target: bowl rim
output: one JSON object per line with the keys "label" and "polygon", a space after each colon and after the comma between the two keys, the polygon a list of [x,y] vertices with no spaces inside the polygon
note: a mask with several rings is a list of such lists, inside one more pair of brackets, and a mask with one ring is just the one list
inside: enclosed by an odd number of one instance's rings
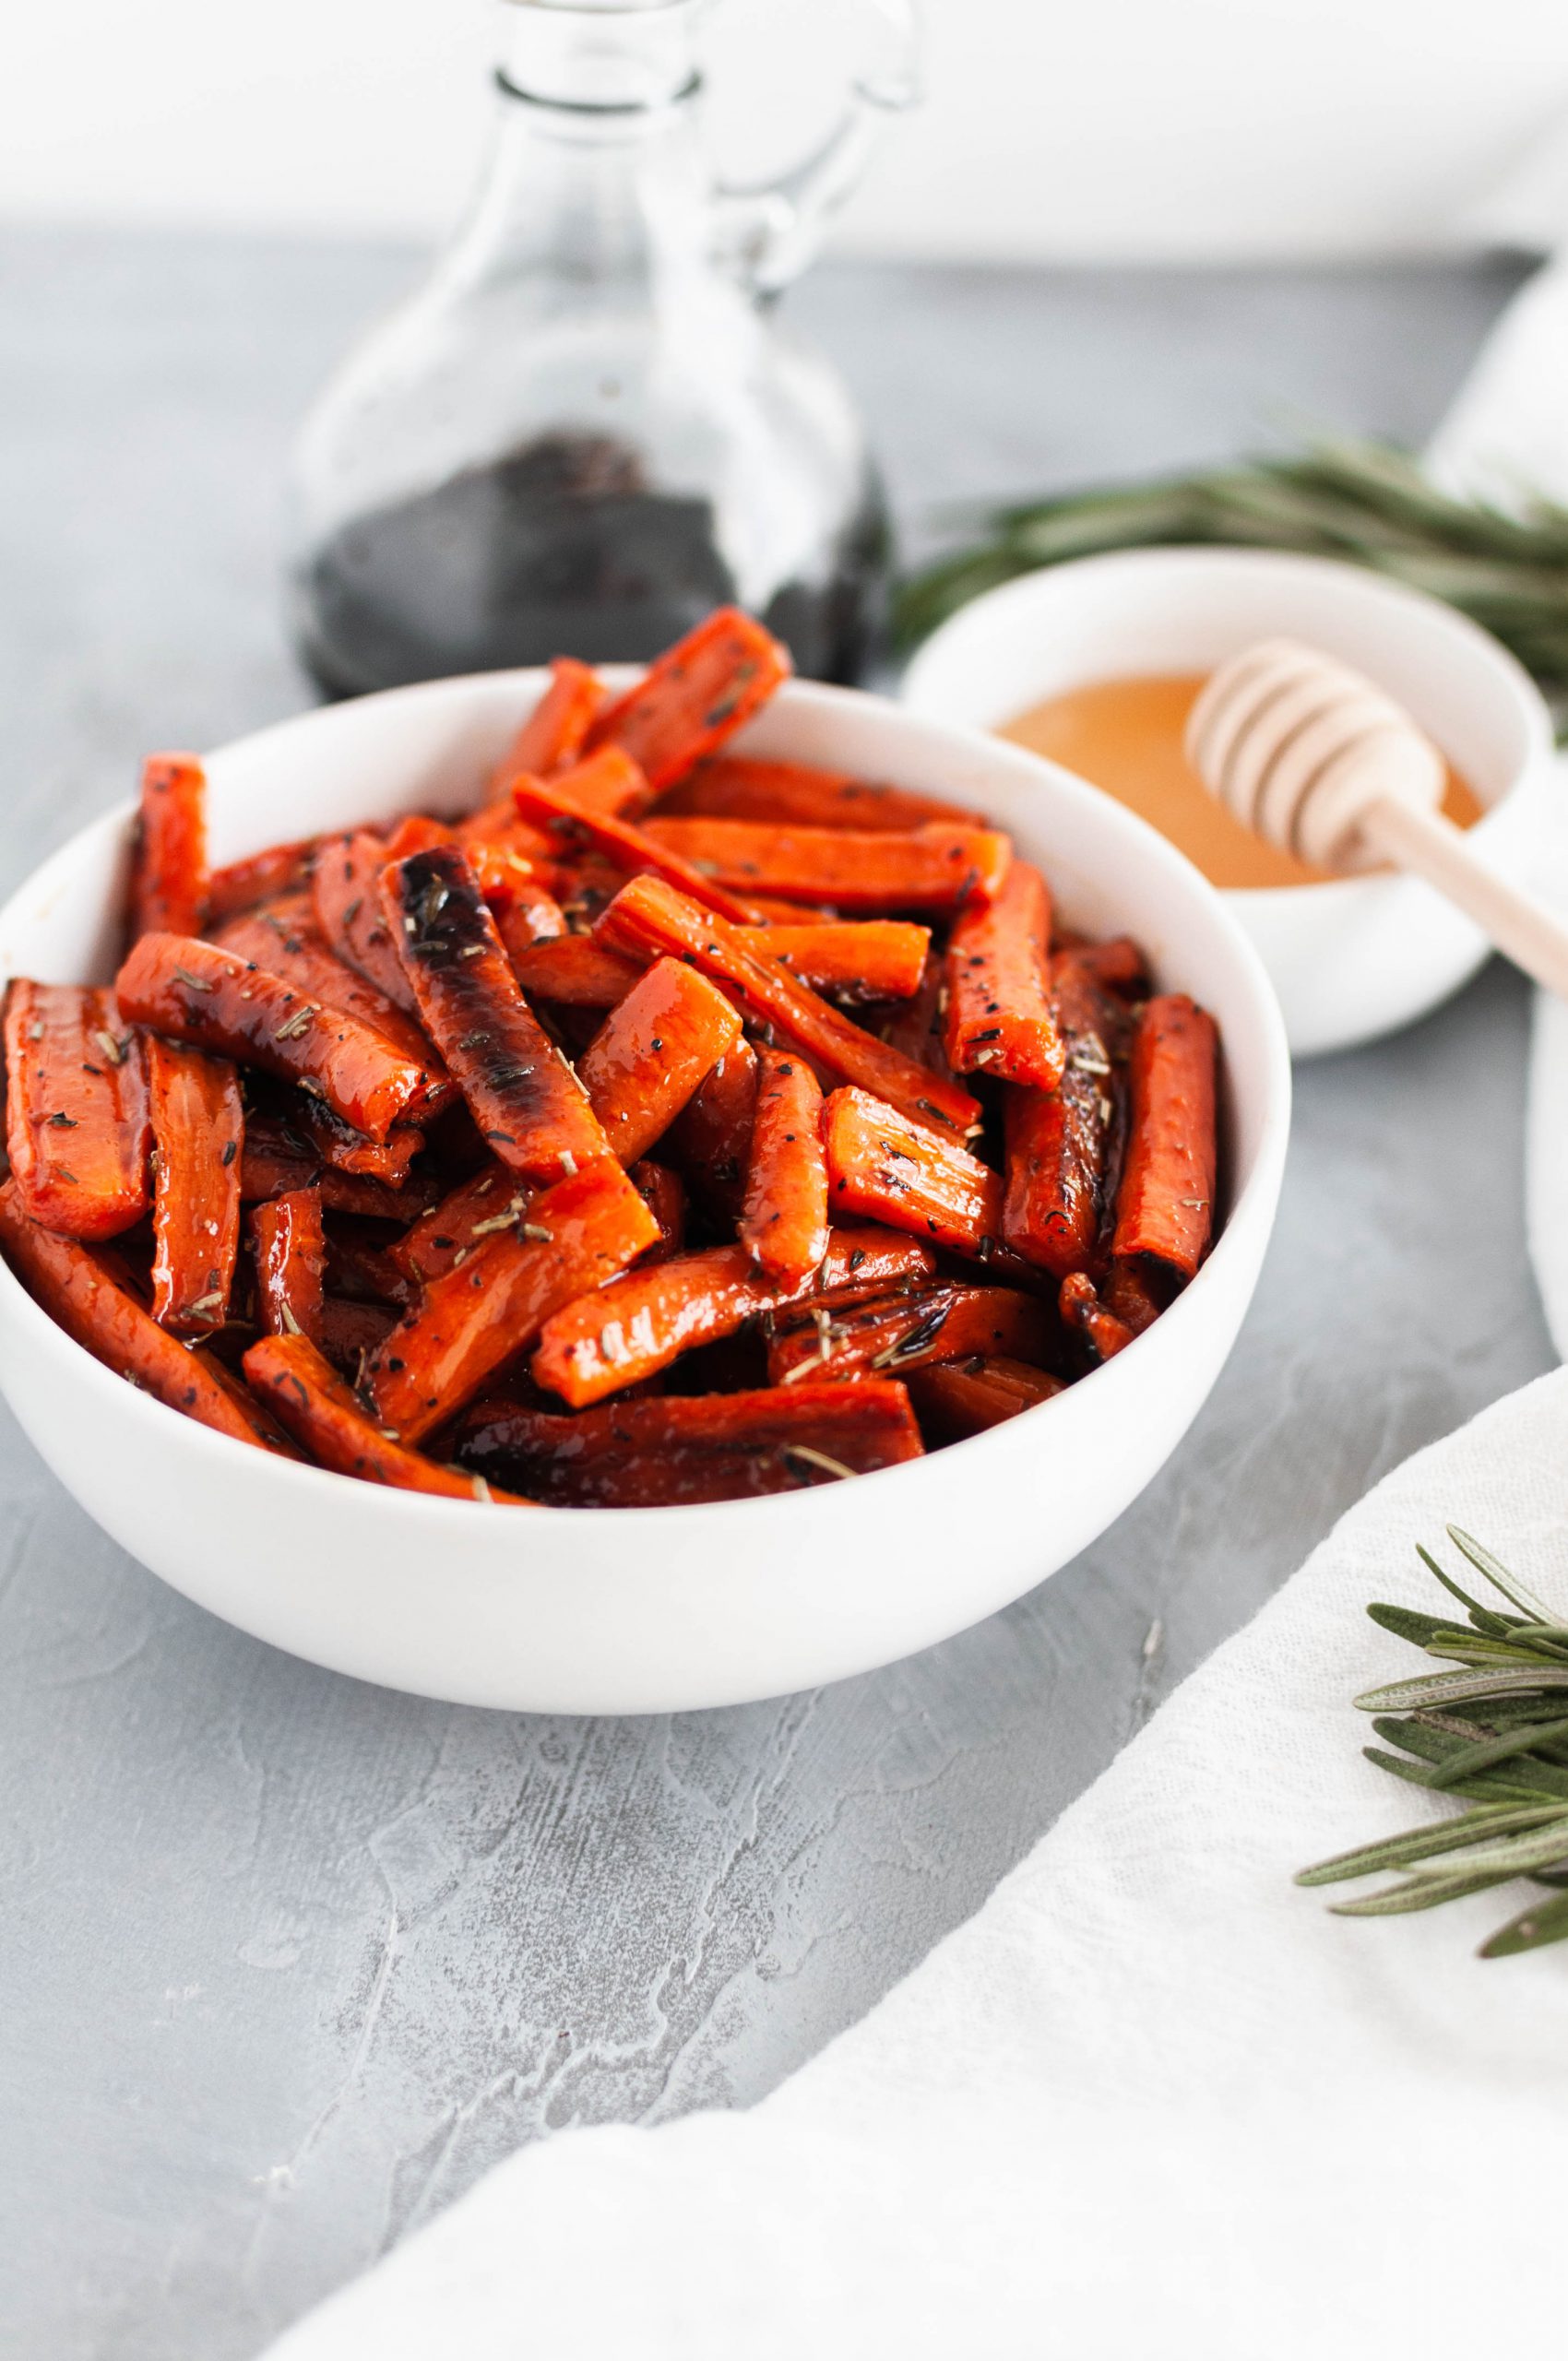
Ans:
{"label": "bowl rim", "polygon": [[[1272,1223],[1289,1130],[1293,1079],[1282,1016],[1259,955],[1224,900],[1190,861],[1146,822],[1062,765],[992,735],[914,712],[876,693],[790,679],[774,698],[834,707],[880,707],[888,718],[933,733],[986,765],[1051,776],[1053,791],[1141,840],[1158,864],[1197,887],[1211,922],[1244,981],[1263,1050],[1258,1134],[1251,1169],[1237,1187],[1222,1230],[1194,1277],[1149,1332],[1133,1344],[1171,1351],[1209,1299],[1203,1283],[1214,1265],[1225,1270],[1248,1252],[1246,1232]],[[124,1417],[152,1421],[148,1437],[172,1439],[172,1419],[184,1430],[184,1448],[217,1456],[213,1466],[233,1465],[236,1452],[254,1468],[255,1448],[181,1412],[116,1375],[36,1301],[0,1255],[0,1301],[40,1351],[59,1354],[89,1391]],[[352,1488],[367,1518],[424,1521],[434,1533],[473,1533],[476,1512],[518,1524],[519,1513],[580,1523],[584,1510],[544,1502],[468,1501],[370,1483],[305,1461],[270,1454],[268,1476],[308,1489]],[[463,691],[542,687],[548,670],[530,666],[419,682],[290,716],[213,749],[201,758],[206,765],[270,741],[283,744],[299,732],[364,708],[445,699],[460,707]],[[711,1528],[730,1519],[754,1526],[762,1513],[796,1518],[803,1531],[840,1489],[828,1484],[733,1501],[615,1508],[616,1529],[635,1538],[651,1519],[653,1531],[668,1532],[671,1515],[701,1516]],[[954,1478],[953,1453],[964,1449],[963,1472],[979,1475],[980,1453],[999,1458],[1024,1418],[1053,1407],[1055,1398],[944,1450],[856,1476],[854,1487],[901,1479],[904,1489]],[[33,905],[56,867],[65,871],[91,838],[123,842],[136,817],[137,802],[126,797],[77,830],[23,877],[0,908],[0,945],[6,942],[18,904]],[[1097,1383],[1099,1400],[1126,1378],[1120,1355],[1074,1382],[1070,1394]],[[640,666],[598,666],[612,683],[638,676]],[[0,998],[12,975],[0,955]]]}
{"label": "bowl rim", "polygon": [[[1029,569],[968,599],[938,625],[916,649],[899,684],[899,701],[923,718],[998,737],[993,728],[952,720],[937,702],[928,703],[924,670],[945,638],[950,646],[983,614],[1031,607],[1046,591],[1064,585],[1064,596],[1087,575],[1180,574],[1195,564],[1217,572],[1295,573],[1338,580],[1359,596],[1412,616],[1420,628],[1431,629],[1487,670],[1514,705],[1525,742],[1523,754],[1510,783],[1466,833],[1478,842],[1490,843],[1496,823],[1515,805],[1541,764],[1553,756],[1556,739],[1545,698],[1522,663],[1497,637],[1448,601],[1372,569],[1324,554],[1225,543],[1165,543],[1106,551]],[[1227,903],[1262,911],[1294,905],[1340,908],[1396,881],[1397,872],[1376,872],[1289,885],[1214,888]]]}

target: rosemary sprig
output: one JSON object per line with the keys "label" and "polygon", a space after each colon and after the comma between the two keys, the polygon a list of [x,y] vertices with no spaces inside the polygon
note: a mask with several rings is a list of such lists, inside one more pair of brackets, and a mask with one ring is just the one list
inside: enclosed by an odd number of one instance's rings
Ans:
{"label": "rosemary sprig", "polygon": [[1526,498],[1515,512],[1451,495],[1433,485],[1412,455],[1384,443],[1328,436],[1313,439],[1297,452],[1243,461],[1232,467],[967,512],[968,540],[904,581],[895,601],[895,625],[901,643],[911,646],[976,595],[1026,572],[1101,552],[1139,546],[1223,543],[1313,552],[1357,563],[1431,593],[1462,609],[1509,646],[1550,697],[1568,704],[1568,510],[1540,498]]}
{"label": "rosemary sprig", "polygon": [[[1436,1793],[1468,1798],[1470,1808],[1453,1820],[1417,1827],[1301,1870],[1296,1882],[1313,1887],[1399,1869],[1408,1872],[1403,1881],[1331,1906],[1341,1916],[1379,1916],[1417,1911],[1524,1876],[1549,1889],[1568,1887],[1568,1628],[1470,1536],[1450,1525],[1448,1536],[1473,1570],[1508,1604],[1509,1613],[1483,1604],[1455,1581],[1423,1548],[1417,1555],[1465,1611],[1465,1619],[1379,1602],[1366,1611],[1384,1629],[1461,1669],[1420,1676],[1368,1691],[1353,1702],[1375,1716],[1372,1726],[1389,1747],[1366,1747],[1367,1759],[1400,1778]],[[1568,1939],[1568,1892],[1560,1892],[1518,1914],[1481,1947],[1480,1957],[1505,1957]]]}

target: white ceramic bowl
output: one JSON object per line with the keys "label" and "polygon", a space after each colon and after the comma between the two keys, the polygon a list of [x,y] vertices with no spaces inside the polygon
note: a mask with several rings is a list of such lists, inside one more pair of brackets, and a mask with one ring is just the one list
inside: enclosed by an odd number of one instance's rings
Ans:
{"label": "white ceramic bowl", "polygon": [[[778,1499],[618,1513],[493,1507],[386,1490],[271,1456],[197,1426],[119,1380],[69,1339],[0,1265],[0,1387],[49,1465],[90,1515],[136,1557],[191,1598],[281,1648],[363,1679],[458,1702],[553,1712],[671,1711],[758,1698],[861,1672],[944,1638],[1004,1605],[1091,1543],[1152,1478],[1204,1401],[1246,1311],[1274,1216],[1288,1128],[1289,1066],[1273,998],[1250,946],[1210,887],[1152,831],[1068,775],[988,739],[938,727],[863,694],[790,684],[746,737],[750,751],[837,765],[984,807],[1048,870],[1068,919],[1098,933],[1128,928],[1145,943],[1164,983],[1186,989],[1215,1012],[1224,1041],[1229,1204],[1224,1233],[1194,1284],[1136,1345],[1052,1402],[926,1460]],[[542,682],[521,671],[417,686],[307,715],[223,749],[210,759],[212,855],[220,863],[276,840],[419,808],[464,808]],[[130,813],[123,808],[77,836],[31,877],[0,915],[0,971],[59,980],[105,978],[113,969]]]}
{"label": "white ceramic bowl", "polygon": [[[1526,886],[1550,833],[1562,825],[1550,714],[1528,675],[1498,642],[1447,605],[1353,566],[1314,557],[1219,548],[1136,550],[1089,558],[1026,575],[975,599],[934,633],[912,660],[901,694],[912,712],[968,728],[993,730],[1060,690],[1117,676],[1207,671],[1253,641],[1284,633],[1356,665],[1407,706],[1488,806],[1468,840],[1500,874]],[[1292,1052],[1301,1057],[1348,1047],[1391,1031],[1423,1014],[1467,980],[1489,953],[1480,930],[1421,881],[1383,873],[1302,886],[1228,891],[1224,897],[1255,944],[1278,993]]]}

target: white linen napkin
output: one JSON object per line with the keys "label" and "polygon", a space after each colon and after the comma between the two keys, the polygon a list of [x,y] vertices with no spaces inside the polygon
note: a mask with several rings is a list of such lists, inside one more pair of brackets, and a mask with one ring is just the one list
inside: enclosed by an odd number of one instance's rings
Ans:
{"label": "white linen napkin", "polygon": [[752,2111],[700,2115],[664,2128],[572,2130],[520,2154],[275,2347],[276,2361],[671,2361],[1004,2360],[1041,2354],[1071,2361],[1324,2361],[1324,2355],[1468,2354],[1526,2342],[1561,2309],[1562,2189],[1568,2184],[1568,1962],[1559,1950],[1479,1965],[1473,1946],[1520,1905],[1520,1888],[1381,1924],[1341,1920],[1289,1880],[1300,1865],[1435,1815],[1432,1804],[1361,1760],[1369,1725],[1348,1701],[1369,1683],[1421,1669],[1420,1659],[1362,1618],[1371,1596],[1431,1603],[1411,1548],[1457,1520],[1568,1608],[1568,1371],[1552,1372],[1385,1477],[1253,1622],[1199,1669],[986,1904],[863,2022]]}

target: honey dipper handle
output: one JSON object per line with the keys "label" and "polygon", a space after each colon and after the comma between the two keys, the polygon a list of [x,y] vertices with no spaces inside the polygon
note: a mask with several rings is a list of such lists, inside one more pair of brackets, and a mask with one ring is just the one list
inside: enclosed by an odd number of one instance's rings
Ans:
{"label": "honey dipper handle", "polygon": [[1365,838],[1394,863],[1420,874],[1474,919],[1499,950],[1539,984],[1568,1000],[1568,930],[1538,902],[1499,879],[1477,859],[1463,832],[1443,816],[1383,795],[1365,808],[1359,824]]}

